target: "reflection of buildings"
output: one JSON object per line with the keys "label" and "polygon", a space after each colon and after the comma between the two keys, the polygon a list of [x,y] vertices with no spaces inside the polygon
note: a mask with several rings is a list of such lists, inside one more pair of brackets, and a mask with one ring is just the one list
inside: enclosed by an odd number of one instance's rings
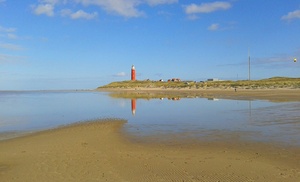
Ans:
{"label": "reflection of buildings", "polygon": [[220,99],[214,98],[208,98],[208,100],[217,101]]}
{"label": "reflection of buildings", "polygon": [[131,107],[132,115],[135,115],[136,111],[136,99],[131,99]]}
{"label": "reflection of buildings", "polygon": [[171,97],[173,98],[168,98],[168,100],[174,100],[175,101],[180,100],[180,97]]}

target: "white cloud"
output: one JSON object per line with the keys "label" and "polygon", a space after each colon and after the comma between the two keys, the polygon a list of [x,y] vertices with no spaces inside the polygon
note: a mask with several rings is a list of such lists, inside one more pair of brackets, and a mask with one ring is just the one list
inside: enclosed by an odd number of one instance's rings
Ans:
{"label": "white cloud", "polygon": [[0,32],[4,32],[9,33],[14,32],[17,30],[14,28],[7,28],[0,26]]}
{"label": "white cloud", "polygon": [[117,14],[126,17],[139,17],[143,15],[143,12],[139,11],[136,7],[142,2],[138,0],[76,0],[76,1],[85,5],[94,5],[102,7],[106,12]]}
{"label": "white cloud", "polygon": [[91,19],[96,18],[98,14],[97,12],[89,13],[86,12],[82,10],[79,10],[73,13],[72,11],[68,9],[65,9],[61,11],[61,15],[63,16],[67,16],[71,18],[72,19],[81,19],[79,18],[86,19]]}
{"label": "white cloud", "polygon": [[10,56],[4,54],[0,54],[0,63],[9,62],[10,58]]}
{"label": "white cloud", "polygon": [[44,14],[48,16],[54,16],[54,4],[40,4],[36,6],[32,6],[33,10],[33,11],[36,15],[40,15]]}
{"label": "white cloud", "polygon": [[64,2],[61,0],[39,0],[44,3],[53,4],[53,5],[59,3],[60,2]]}
{"label": "white cloud", "polygon": [[8,28],[0,26],[0,33],[4,32],[2,33],[4,34],[0,34],[1,37],[4,37],[10,39],[19,39],[19,37],[15,34],[17,30],[16,28]]}
{"label": "white cloud", "polygon": [[226,10],[230,8],[231,8],[231,4],[227,2],[223,2],[217,1],[216,2],[208,3],[203,3],[199,5],[193,4],[186,6],[185,5],[185,10],[186,14],[204,13],[209,13],[220,10]]}
{"label": "white cloud", "polygon": [[215,24],[211,24],[208,28],[208,30],[215,31],[219,29],[219,24],[217,23],[213,23]]}
{"label": "white cloud", "polygon": [[71,18],[73,19],[77,19],[81,18],[86,19],[92,19],[96,17],[97,17],[97,12],[89,13],[84,12],[83,10],[80,10],[76,12],[72,14],[71,13]]}
{"label": "white cloud", "polygon": [[12,33],[8,33],[7,36],[9,39],[18,39],[18,36]]}
{"label": "white cloud", "polygon": [[147,3],[152,6],[163,4],[171,4],[176,3],[179,1],[177,0],[146,0]]}
{"label": "white cloud", "polygon": [[33,5],[31,6],[33,10],[33,11],[36,15],[40,15],[44,14],[48,16],[54,16],[54,9],[56,5],[60,3],[65,3],[63,4],[67,3],[67,0],[39,0],[40,3],[37,5]]}
{"label": "white cloud", "polygon": [[257,58],[250,64],[255,65],[259,65],[260,67],[264,66],[265,67],[275,68],[280,67],[280,68],[287,67],[294,67],[298,65],[293,62],[294,58],[296,58],[289,55],[276,55],[278,56],[269,57]]}
{"label": "white cloud", "polygon": [[0,43],[0,48],[11,50],[23,50],[23,48],[21,46],[13,44],[7,43]]}
{"label": "white cloud", "polygon": [[[179,0],[39,0],[39,3],[35,5],[32,5],[33,12],[37,15],[44,14],[48,16],[54,16],[55,12],[54,11],[59,5],[72,4],[72,6],[77,4],[81,4],[84,6],[97,6],[109,13],[129,18],[134,17],[139,17],[144,16],[144,11],[139,10],[138,6],[148,4],[146,5],[153,6],[167,4],[177,3]],[[80,10],[73,14],[73,19],[77,19],[77,17],[89,19],[93,18],[97,15],[95,13],[89,14],[82,10]],[[60,10],[62,16],[67,16],[63,10]]]}
{"label": "white cloud", "polygon": [[288,14],[281,17],[282,20],[288,20],[289,21],[293,19],[300,19],[300,10],[296,10],[292,12],[289,12]]}
{"label": "white cloud", "polygon": [[22,62],[22,59],[23,61],[25,57],[17,56],[10,55],[4,54],[0,54],[0,64],[7,63],[8,63]]}
{"label": "white cloud", "polygon": [[120,77],[124,77],[128,75],[124,72],[121,72],[114,75],[115,76]]}

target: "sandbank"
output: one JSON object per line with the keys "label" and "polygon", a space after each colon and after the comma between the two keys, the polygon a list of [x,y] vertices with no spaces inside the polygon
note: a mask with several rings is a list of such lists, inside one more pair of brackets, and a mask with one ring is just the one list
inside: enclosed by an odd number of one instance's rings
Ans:
{"label": "sandbank", "polygon": [[0,141],[0,181],[28,181],[32,182],[39,181],[135,181],[139,182],[148,181],[268,181],[300,181],[300,149],[263,143],[246,143],[238,140],[225,141],[178,140],[172,139],[171,135],[168,141],[161,141],[158,136],[153,136],[150,140],[131,136],[123,131],[123,126],[127,121],[111,120],[104,120],[75,124],[4,141]]}

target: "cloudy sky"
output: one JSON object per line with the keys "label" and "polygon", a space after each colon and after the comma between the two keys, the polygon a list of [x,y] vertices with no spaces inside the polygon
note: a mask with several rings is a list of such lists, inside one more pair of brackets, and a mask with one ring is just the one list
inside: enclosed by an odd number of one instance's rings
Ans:
{"label": "cloudy sky", "polygon": [[109,82],[130,79],[130,68],[134,63],[137,73],[137,79],[141,80],[148,79],[155,80],[162,79],[177,78],[200,81],[210,78],[229,79],[248,79],[248,55],[250,51],[251,63],[251,79],[258,79],[279,76],[300,77],[300,61],[293,63],[294,58],[300,59],[300,0],[227,0],[223,1],[201,0],[21,0],[17,1],[7,0],[0,0],[0,90],[71,89],[92,89]]}

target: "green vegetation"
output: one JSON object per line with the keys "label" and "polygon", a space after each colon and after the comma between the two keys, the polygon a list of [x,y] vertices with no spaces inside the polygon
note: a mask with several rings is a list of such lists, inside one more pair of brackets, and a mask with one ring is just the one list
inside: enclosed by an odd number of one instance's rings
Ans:
{"label": "green vegetation", "polygon": [[107,85],[98,88],[140,88],[138,87],[143,88],[183,88],[187,86],[188,85],[184,82],[183,81],[179,82],[170,82],[152,81],[123,81],[119,82],[113,82]]}
{"label": "green vegetation", "polygon": [[175,89],[188,88],[198,89],[215,88],[241,88],[248,89],[267,88],[271,89],[276,88],[300,88],[300,78],[277,77],[273,77],[268,79],[256,80],[250,80],[252,81],[247,80],[231,81],[230,80],[224,81],[210,81],[200,82],[186,81],[172,82],[150,81],[149,80],[145,81],[129,81],[113,82],[109,84],[104,86],[98,87],[98,89],[111,88],[131,89],[146,88],[159,88],[166,89],[171,88]]}

